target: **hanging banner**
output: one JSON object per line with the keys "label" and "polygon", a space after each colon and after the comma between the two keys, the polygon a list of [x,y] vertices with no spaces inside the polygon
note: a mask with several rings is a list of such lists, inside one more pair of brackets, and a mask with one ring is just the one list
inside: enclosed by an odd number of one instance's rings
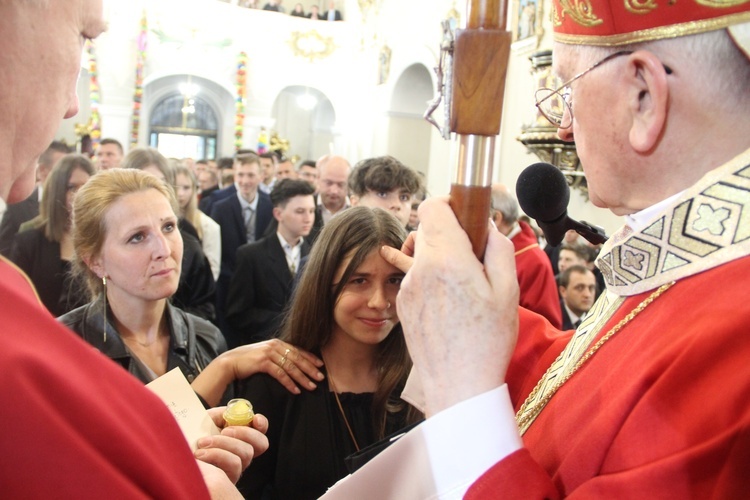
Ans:
{"label": "hanging banner", "polygon": [[135,82],[132,119],[131,128],[130,149],[137,147],[139,132],[141,105],[143,94],[143,77],[147,46],[147,37],[148,29],[146,12],[144,10],[140,24],[140,31],[137,40],[137,52]]}
{"label": "hanging banner", "polygon": [[244,130],[246,96],[247,98],[246,79],[247,55],[244,51],[239,53],[237,66],[236,89],[236,105],[235,128],[235,151],[242,149]]}

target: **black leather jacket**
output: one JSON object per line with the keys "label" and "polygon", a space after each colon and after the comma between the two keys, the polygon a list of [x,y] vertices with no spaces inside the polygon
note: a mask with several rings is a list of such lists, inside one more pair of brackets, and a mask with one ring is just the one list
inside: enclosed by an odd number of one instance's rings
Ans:
{"label": "black leather jacket", "polygon": [[[178,366],[188,381],[192,382],[199,373],[215,358],[227,349],[226,342],[220,331],[211,323],[167,303],[166,311],[170,336],[170,349],[167,362],[167,372]],[[153,381],[153,374],[141,362],[134,357],[121,338],[114,325],[111,309],[107,310],[107,334],[105,343],[103,328],[104,321],[103,312],[103,299],[99,299],[74,310],[57,319],[101,352],[122,366],[145,384]]]}

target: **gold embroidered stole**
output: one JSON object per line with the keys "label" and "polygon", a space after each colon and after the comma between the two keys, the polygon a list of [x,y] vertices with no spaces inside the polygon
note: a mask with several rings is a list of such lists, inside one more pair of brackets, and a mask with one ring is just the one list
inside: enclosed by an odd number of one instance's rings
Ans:
{"label": "gold embroidered stole", "polygon": [[565,379],[571,375],[577,364],[607,322],[622,304],[625,298],[609,292],[602,294],[582,320],[581,324],[563,351],[553,363],[543,377],[542,381],[532,392],[519,410],[516,417],[519,427],[520,434],[523,435],[544,406],[543,400],[547,398],[548,394],[555,390],[560,381]]}
{"label": "gold embroidered stole", "polygon": [[516,418],[521,435],[525,433],[552,396],[577,368],[579,363],[607,322],[611,318],[627,297],[653,290],[658,290],[631,312],[637,313],[676,281],[734,260],[750,255],[750,149],[723,165],[711,171],[679,197],[640,231],[633,232],[627,225],[612,236],[602,248],[597,264],[605,279],[607,290],[594,305],[568,344],[544,375],[517,413]]}

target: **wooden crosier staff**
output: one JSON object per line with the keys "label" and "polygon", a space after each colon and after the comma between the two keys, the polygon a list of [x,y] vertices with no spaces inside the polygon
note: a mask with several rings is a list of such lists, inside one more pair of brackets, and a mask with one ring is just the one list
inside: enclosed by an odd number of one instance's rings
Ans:
{"label": "wooden crosier staff", "polygon": [[[511,33],[506,30],[506,0],[469,0],[467,6],[467,23],[465,29],[456,30],[455,39],[443,44],[443,55],[447,51],[452,58],[453,65],[446,68],[451,74],[444,90],[442,83],[443,58],[438,69],[438,83],[439,91],[449,104],[449,131],[457,134],[459,148],[457,178],[450,191],[450,204],[459,221],[471,240],[474,252],[481,259],[485,251],[489,213],[495,138],[499,134],[506,74],[511,44]],[[441,127],[429,117],[441,100],[439,95],[425,116],[432,124]],[[446,138],[447,133],[441,130]]]}

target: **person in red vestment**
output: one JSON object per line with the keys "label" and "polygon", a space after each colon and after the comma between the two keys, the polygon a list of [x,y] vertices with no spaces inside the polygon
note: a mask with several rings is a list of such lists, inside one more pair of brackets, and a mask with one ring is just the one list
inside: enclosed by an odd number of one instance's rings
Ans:
{"label": "person in red vestment", "polygon": [[528,224],[518,219],[519,211],[518,203],[508,191],[507,186],[495,183],[492,187],[492,204],[491,217],[497,229],[513,243],[515,254],[515,265],[519,286],[519,305],[541,315],[548,319],[552,325],[558,328],[562,328],[562,317],[555,278],[548,257],[539,246],[535,233]]}
{"label": "person in red vestment", "polygon": [[[223,430],[221,435],[201,439],[194,457],[175,420],[165,405],[139,382],[55,321],[42,305],[27,277],[4,258],[0,258],[0,323],[2,330],[0,397],[2,401],[0,447],[4,454],[0,468],[0,491],[7,498],[202,498],[239,495],[233,484],[255,454],[267,449],[267,420],[262,416],[253,420],[253,427],[232,427]],[[0,131],[0,196],[10,204],[25,199],[34,187],[36,160],[53,138],[61,119],[75,116],[79,103],[75,92],[83,40],[96,37],[105,30],[101,0],[20,0],[0,2],[0,31],[3,35],[3,49],[0,53],[0,107],[5,115]],[[221,421],[221,409],[211,412],[215,421]]]}
{"label": "person in red vestment", "polygon": [[[427,420],[330,492],[330,498],[343,498],[348,488],[381,477],[382,490],[424,498],[745,498],[750,490],[750,430],[749,309],[744,278],[750,270],[750,1],[708,1],[552,0],[554,70],[564,84],[537,94],[539,109],[557,127],[561,139],[575,142],[587,180],[591,202],[625,217],[627,224],[605,243],[596,262],[608,286],[576,331],[561,333],[539,316],[518,306],[518,287],[513,269],[513,245],[495,231],[489,232],[484,262],[477,260],[446,199],[432,198],[420,205],[420,229],[400,252],[382,252],[407,273],[398,296],[398,309],[421,388]],[[414,383],[408,397],[415,402],[420,394]]]}

